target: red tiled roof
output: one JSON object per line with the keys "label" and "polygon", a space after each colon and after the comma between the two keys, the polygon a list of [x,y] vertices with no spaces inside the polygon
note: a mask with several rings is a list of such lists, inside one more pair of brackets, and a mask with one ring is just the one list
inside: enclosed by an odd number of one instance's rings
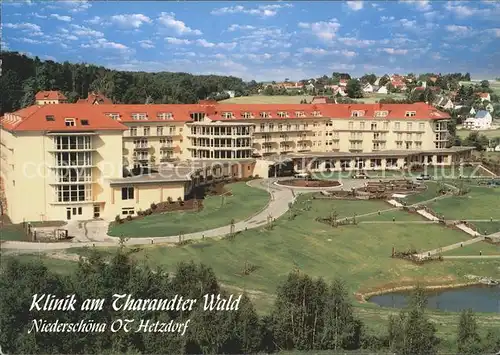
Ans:
{"label": "red tiled roof", "polygon": [[479,96],[482,98],[488,98],[490,94],[488,93],[479,93]]}
{"label": "red tiled roof", "polygon": [[[84,131],[107,130],[126,130],[127,128],[122,124],[107,116],[98,110],[92,109],[97,106],[86,106],[70,104],[54,105],[31,106],[13,113],[7,114],[0,118],[0,125],[5,129],[11,131]],[[75,126],[66,126],[65,121],[66,117],[75,119]],[[86,125],[82,124],[84,121],[88,121]],[[47,116],[53,116],[48,120]]]}
{"label": "red tiled roof", "polygon": [[59,91],[40,91],[35,95],[35,99],[38,100],[67,100],[67,98]]}
{"label": "red tiled roof", "polygon": [[80,104],[95,104],[96,102],[99,104],[113,104],[112,100],[111,100],[103,95],[103,94],[91,92],[90,94],[89,92],[87,99],[80,99],[75,103]]}
{"label": "red tiled roof", "polygon": [[[123,104],[111,105],[82,105],[74,104],[33,106],[2,117],[0,123],[8,130],[26,131],[49,130],[67,130],[123,130],[127,128],[121,123],[130,122],[187,122],[192,121],[190,114],[203,111],[211,120],[223,121],[250,120],[242,117],[244,113],[251,113],[256,121],[261,120],[260,113],[264,112],[269,113],[271,117],[263,119],[281,120],[300,119],[317,119],[322,117],[340,119],[357,119],[352,117],[352,111],[364,111],[364,116],[358,116],[366,119],[375,118],[375,111],[388,111],[388,115],[382,119],[389,120],[409,119],[413,120],[450,119],[449,115],[436,109],[432,106],[424,103],[404,104],[331,104],[326,103],[308,104],[218,104],[158,104],[146,105],[142,104],[132,105]],[[64,118],[76,118],[76,127],[65,127]],[[132,119],[132,114],[146,114],[146,120],[136,120]],[[232,112],[234,118],[225,118],[221,115],[225,112]],[[288,112],[288,117],[282,118],[278,116],[278,112]],[[414,111],[416,116],[406,117],[406,111]],[[82,126],[80,121],[84,119],[89,121],[89,126]],[[171,114],[171,118],[163,119],[158,114]],[[54,115],[54,121],[46,121],[46,115]],[[117,114],[119,122],[109,117],[110,114]],[[298,117],[294,114],[299,111],[304,112],[304,117]],[[313,116],[313,111],[319,111],[321,116]],[[17,121],[13,120],[12,115],[20,117]]]}

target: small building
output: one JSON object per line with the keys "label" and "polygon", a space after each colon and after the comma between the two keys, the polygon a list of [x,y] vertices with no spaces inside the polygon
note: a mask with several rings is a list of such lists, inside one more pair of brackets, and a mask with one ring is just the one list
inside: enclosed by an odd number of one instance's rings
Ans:
{"label": "small building", "polygon": [[327,97],[325,96],[316,96],[314,97],[313,98],[311,104],[326,104],[327,102]]}
{"label": "small building", "polygon": [[491,113],[495,112],[494,111],[494,106],[490,103],[488,103],[485,107],[485,109]]}
{"label": "small building", "polygon": [[374,86],[369,83],[368,83],[362,88],[364,89],[362,89],[364,93],[373,93],[374,91]]}
{"label": "small building", "polygon": [[66,103],[67,99],[64,94],[63,94],[59,91],[55,90],[57,91],[42,91],[38,92],[35,96],[35,100],[37,105],[56,104]]}
{"label": "small building", "polygon": [[339,84],[341,87],[346,87],[348,82],[348,80],[346,79],[340,79]]}
{"label": "small building", "polygon": [[381,86],[377,91],[378,94],[388,94],[388,91],[386,86]]}
{"label": "small building", "polygon": [[492,121],[492,117],[490,113],[485,110],[481,110],[477,112],[475,117],[467,118],[463,124],[464,128],[468,129],[477,130],[483,130],[490,129],[491,127]]}
{"label": "small building", "polygon": [[489,93],[480,93],[478,94],[481,100],[481,102],[487,101],[491,101],[491,97]]}
{"label": "small building", "polygon": [[474,107],[471,107],[471,110],[469,112],[470,115],[475,115],[476,113],[476,109],[475,111]]}
{"label": "small building", "polygon": [[75,103],[80,104],[88,104],[92,105],[107,104],[113,104],[112,100],[111,100],[105,96],[103,94],[94,92],[90,92],[88,95],[87,99],[80,99]]}
{"label": "small building", "polygon": [[436,100],[434,101],[434,105],[439,108],[451,110],[452,108],[453,110],[455,106],[451,99],[445,96],[438,96]]}

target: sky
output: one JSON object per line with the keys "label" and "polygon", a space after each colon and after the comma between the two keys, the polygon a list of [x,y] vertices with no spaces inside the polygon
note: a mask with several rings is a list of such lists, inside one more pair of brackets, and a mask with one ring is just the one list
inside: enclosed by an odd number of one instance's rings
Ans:
{"label": "sky", "polygon": [[333,72],[347,72],[355,76],[372,73],[471,72],[473,79],[490,79],[500,76],[500,1],[340,1],[212,2],[178,1],[174,2],[92,1],[65,1],[3,0],[2,5],[2,48],[56,61],[85,62],[120,70],[189,72],[195,74],[212,74],[233,75],[248,80],[266,81],[287,79],[294,80],[329,75]]}

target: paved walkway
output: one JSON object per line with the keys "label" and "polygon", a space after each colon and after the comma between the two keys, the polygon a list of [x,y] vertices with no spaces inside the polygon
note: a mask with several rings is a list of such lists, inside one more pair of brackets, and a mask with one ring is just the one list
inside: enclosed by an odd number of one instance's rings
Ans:
{"label": "paved walkway", "polygon": [[415,255],[420,259],[423,259],[428,257],[448,251],[460,248],[464,246],[476,243],[482,241],[484,241],[485,237],[481,236],[482,237],[476,237],[476,238],[461,242],[455,243],[454,244],[439,248],[421,253]]}
{"label": "paved walkway", "polygon": [[[364,182],[359,180],[343,180],[343,185],[334,188],[302,189],[295,189],[274,184],[279,178],[272,179],[261,179],[248,182],[249,186],[266,190],[270,192],[271,198],[267,206],[257,214],[234,224],[234,231],[236,232],[259,227],[263,227],[267,223],[268,217],[277,218],[281,216],[287,212],[289,203],[294,201],[297,195],[304,193],[317,192],[325,190],[334,190],[358,188],[364,185]],[[28,252],[59,250],[76,247],[93,246],[117,246],[120,238],[107,236],[108,223],[104,221],[89,221],[87,222],[76,222],[67,224],[68,234],[76,237],[70,242],[44,243],[40,243],[12,241],[6,241],[0,245],[2,250],[14,250],[19,253],[22,252]],[[182,235],[184,240],[219,237],[230,233],[230,225],[204,231]],[[127,238],[127,245],[140,245],[173,242],[179,242],[179,235],[151,238]]]}
{"label": "paved walkway", "polygon": [[440,219],[425,210],[421,209],[423,210],[419,210],[416,212],[425,218],[431,221],[438,222],[439,220]]}

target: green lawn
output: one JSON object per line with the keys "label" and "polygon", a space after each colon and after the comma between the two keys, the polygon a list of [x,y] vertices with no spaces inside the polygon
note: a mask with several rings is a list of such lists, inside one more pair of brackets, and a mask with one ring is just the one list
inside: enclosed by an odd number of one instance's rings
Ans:
{"label": "green lawn", "polygon": [[472,222],[480,232],[481,233],[486,235],[495,233],[500,232],[500,222],[493,221],[495,222]]}
{"label": "green lawn", "polygon": [[254,95],[250,96],[245,96],[232,98],[220,101],[220,103],[227,104],[274,104],[278,103],[287,104],[300,104],[300,100],[306,99],[309,103],[313,98],[313,96],[309,95],[286,96],[284,95],[269,96],[263,95]]}
{"label": "green lawn", "polygon": [[109,234],[113,236],[138,237],[157,237],[177,235],[182,233],[186,234],[221,227],[230,224],[231,220],[239,221],[250,217],[257,213],[265,207],[269,200],[269,194],[264,190],[250,187],[243,182],[225,185],[232,192],[232,196],[209,196],[203,202],[203,209],[199,212],[174,212],[150,215],[143,218],[120,224],[113,223],[110,225]]}
{"label": "green lawn", "polygon": [[0,240],[22,241],[28,241],[28,238],[26,233],[25,233],[21,224],[11,224],[7,225],[3,225],[0,229]]}
{"label": "green lawn", "polygon": [[445,219],[451,219],[455,220],[464,219],[500,219],[500,211],[499,207],[500,195],[500,189],[484,187],[476,187],[470,186],[471,191],[463,196],[455,196],[438,200],[427,204],[431,209],[440,214],[444,215]]}
{"label": "green lawn", "polygon": [[482,255],[500,255],[500,245],[497,245],[485,242],[479,242],[473,244],[467,245],[463,247],[448,251],[441,254],[444,256],[456,256],[469,255],[473,256],[482,253]]}
{"label": "green lawn", "polygon": [[466,138],[468,137],[470,133],[476,132],[480,135],[484,135],[488,138],[492,138],[491,139],[495,138],[500,137],[500,129],[490,130],[474,131],[462,129],[461,130],[457,130],[457,135],[462,138]]}

